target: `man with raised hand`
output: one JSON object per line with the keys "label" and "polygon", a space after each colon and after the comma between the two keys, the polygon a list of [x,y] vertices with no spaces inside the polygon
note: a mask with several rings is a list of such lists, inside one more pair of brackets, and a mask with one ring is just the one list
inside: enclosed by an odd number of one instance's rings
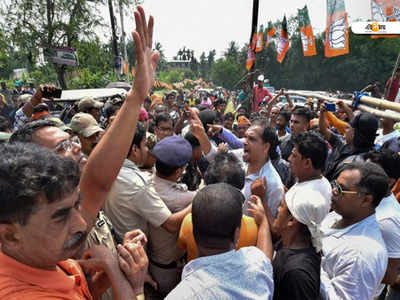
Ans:
{"label": "man with raised hand", "polygon": [[153,27],[153,20],[151,16],[147,25],[143,8],[139,7],[135,14],[136,30],[133,34],[137,52],[136,73],[134,84],[128,93],[126,99],[114,121],[92,153],[86,165],[80,150],[80,146],[72,141],[69,135],[55,126],[48,126],[34,132],[20,134],[19,138],[15,137],[16,141],[26,141],[26,134],[30,134],[31,141],[43,147],[51,149],[61,155],[71,158],[80,164],[83,170],[79,185],[82,201],[82,214],[87,224],[88,232],[96,222],[99,211],[102,207],[109,191],[118,174],[124,160],[127,156],[135,130],[141,105],[153,85],[156,66],[160,53],[151,50]]}

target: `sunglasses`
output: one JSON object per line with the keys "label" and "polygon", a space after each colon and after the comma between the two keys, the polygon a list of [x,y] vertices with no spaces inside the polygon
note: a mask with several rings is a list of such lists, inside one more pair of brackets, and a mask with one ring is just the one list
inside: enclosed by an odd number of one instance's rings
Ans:
{"label": "sunglasses", "polygon": [[339,197],[343,195],[344,194],[360,194],[360,192],[356,191],[349,191],[340,184],[335,180],[334,179],[331,183],[332,191],[335,196],[339,196]]}

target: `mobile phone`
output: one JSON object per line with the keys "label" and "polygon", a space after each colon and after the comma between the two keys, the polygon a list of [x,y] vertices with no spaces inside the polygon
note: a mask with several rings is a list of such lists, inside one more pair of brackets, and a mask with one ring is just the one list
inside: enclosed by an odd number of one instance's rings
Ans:
{"label": "mobile phone", "polygon": [[334,112],[336,111],[336,104],[332,103],[326,103],[325,106],[327,111]]}
{"label": "mobile phone", "polygon": [[57,88],[55,88],[51,91],[45,86],[42,91],[42,96],[45,98],[61,98],[62,90],[63,89]]}

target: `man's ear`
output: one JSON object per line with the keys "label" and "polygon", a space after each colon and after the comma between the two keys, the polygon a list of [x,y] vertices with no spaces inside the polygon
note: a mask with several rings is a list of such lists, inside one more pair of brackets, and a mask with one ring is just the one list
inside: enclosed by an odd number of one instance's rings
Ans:
{"label": "man's ear", "polygon": [[20,236],[19,236],[17,228],[15,224],[5,223],[0,223],[0,244],[1,244],[9,249],[16,248],[18,248],[20,244]]}
{"label": "man's ear", "polygon": [[237,248],[237,246],[239,241],[240,233],[240,229],[242,228],[238,227],[237,227],[234,233],[233,240],[235,248]]}
{"label": "man's ear", "polygon": [[270,147],[271,149],[271,144],[268,142],[266,142],[264,146],[264,154],[266,155],[268,154],[269,156]]}
{"label": "man's ear", "polygon": [[369,194],[366,194],[364,199],[361,204],[361,206],[375,207],[375,205],[373,203],[373,196]]}
{"label": "man's ear", "polygon": [[312,166],[312,162],[311,158],[306,158],[305,165],[305,167],[310,168],[314,167]]}

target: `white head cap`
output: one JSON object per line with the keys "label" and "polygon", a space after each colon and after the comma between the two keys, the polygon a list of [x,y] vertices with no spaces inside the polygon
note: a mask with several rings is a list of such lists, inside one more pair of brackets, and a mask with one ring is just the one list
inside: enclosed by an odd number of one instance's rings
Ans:
{"label": "white head cap", "polygon": [[285,200],[288,208],[294,218],[301,223],[307,226],[312,236],[312,243],[318,253],[322,249],[322,244],[321,240],[323,236],[320,226],[321,222],[329,212],[331,204],[331,201],[325,197],[317,190],[305,187],[301,189],[297,189],[294,193],[286,196]]}
{"label": "white head cap", "polygon": [[264,81],[264,74],[263,76],[262,74],[258,76],[257,80],[260,81]]}

